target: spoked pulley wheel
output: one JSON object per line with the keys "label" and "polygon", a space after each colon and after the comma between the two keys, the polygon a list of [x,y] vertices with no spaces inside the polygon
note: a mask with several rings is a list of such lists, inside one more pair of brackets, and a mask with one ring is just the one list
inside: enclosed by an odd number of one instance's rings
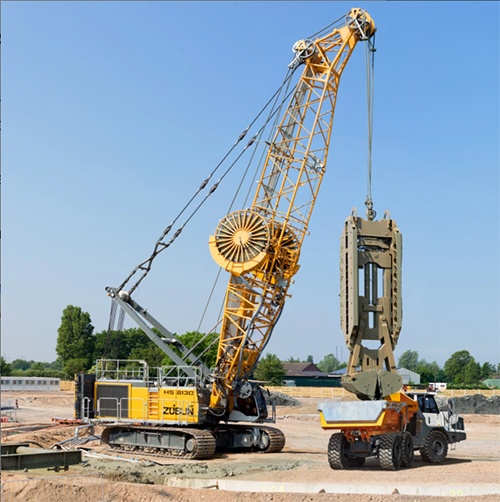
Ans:
{"label": "spoked pulley wheel", "polygon": [[269,247],[271,233],[267,220],[255,211],[247,209],[233,212],[228,215],[219,222],[214,235],[209,241],[213,258],[225,269],[243,272],[251,270],[260,264],[267,257],[266,253]]}

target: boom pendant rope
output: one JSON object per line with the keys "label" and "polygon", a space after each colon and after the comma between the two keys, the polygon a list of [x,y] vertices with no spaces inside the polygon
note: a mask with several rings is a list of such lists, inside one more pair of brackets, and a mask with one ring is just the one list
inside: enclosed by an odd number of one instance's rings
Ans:
{"label": "boom pendant rope", "polygon": [[[165,237],[169,234],[175,224],[201,191],[206,188],[211,178],[226,160],[240,142],[246,135],[250,129],[273,100],[277,100],[284,87],[289,84],[295,70],[299,65],[292,65],[291,71],[288,72],[282,84],[248,126],[240,135],[234,144],[206,179],[202,183],[198,189],[188,202],[176,217],[165,229],[155,245],[153,252],[150,257],[135,267],[125,280],[121,284],[117,289],[118,291],[123,290],[128,283],[137,273],[142,272],[141,276],[129,290],[129,294],[134,291],[148,274],[157,255],[159,254],[171,245],[181,233],[187,223],[194,215],[207,199],[217,188],[220,182],[227,174],[241,156],[255,141],[260,135],[273,116],[276,116],[284,102],[289,98],[291,92],[286,94],[281,103],[269,116],[263,127],[252,138],[242,152],[220,179],[213,185],[208,194],[182,225],[176,231],[172,238],[168,242],[164,242]],[[319,32],[317,33],[322,33],[331,26],[337,24],[342,18],[339,19]]]}
{"label": "boom pendant rope", "polygon": [[[221,182],[251,145],[255,142],[257,138],[265,128],[268,123],[276,114],[277,110],[271,113],[265,123],[253,137],[249,141],[241,152],[225,171],[221,177],[210,189],[203,199],[187,218],[183,224],[177,229],[170,241],[164,242],[165,238],[172,228],[182,215],[193,202],[197,196],[208,184],[212,177],[219,169],[236,147],[243,139],[251,128],[269,105],[280,94],[291,78],[294,72],[289,71],[281,85],[248,126],[240,135],[234,144],[206,179],[202,183],[198,189],[188,202],[172,222],[166,228],[156,243],[153,252],[150,257],[135,267],[129,275],[116,290],[123,290],[129,281],[141,270],[142,274],[132,287],[128,291],[130,295],[148,274],[157,255],[159,254],[171,245],[181,233],[185,226],[193,217],[200,208],[215,191]],[[289,93],[282,99],[284,100],[288,99]]]}
{"label": "boom pendant rope", "polygon": [[[272,139],[273,131],[276,127],[284,105],[293,92],[290,88],[292,74],[294,70],[289,69],[283,83],[278,92],[275,93],[273,97],[274,101],[264,125],[256,136],[257,140],[254,143],[254,148],[240,182],[228,208],[227,213],[230,213],[242,188],[248,172],[257,152],[259,142],[263,136],[265,131],[265,127],[270,123],[272,118],[275,118],[268,138],[265,142],[268,146]],[[223,269],[219,269],[214,280],[210,293],[199,322],[197,330],[200,331],[203,322]],[[258,163],[251,182],[243,202],[243,207],[246,207],[248,201],[251,196],[251,192],[255,184],[260,171],[260,167],[266,154],[264,150]],[[223,309],[223,304],[222,302],[217,319],[219,325]],[[283,91],[285,98],[280,99],[280,94]]]}
{"label": "boom pendant rope", "polygon": [[[212,177],[225,161],[259,118],[273,100],[277,100],[282,91],[285,86],[289,85],[295,70],[299,64],[293,66],[286,76],[282,84],[248,126],[240,135],[234,144],[206,179],[202,183],[198,189],[188,202],[172,222],[166,228],[156,243],[153,252],[149,258],[138,265],[120,285],[116,290],[122,290],[135,275],[142,270],[142,275],[129,290],[131,294],[139,285],[149,272],[156,256],[170,246],[180,234],[188,221],[192,218],[199,208],[206,200],[217,188],[222,179],[240,158],[242,154],[233,162],[228,170],[218,182],[212,186],[209,193],[198,207],[191,214],[186,221],[177,230],[169,242],[164,242],[165,238],[175,224],[201,191],[205,189]],[[277,116],[284,102],[291,96],[291,92],[286,94],[281,103],[269,116],[263,127],[259,131],[250,141],[244,149],[242,153],[257,139],[273,116]],[[317,34],[327,31],[330,26],[338,24],[343,17],[321,30]]]}

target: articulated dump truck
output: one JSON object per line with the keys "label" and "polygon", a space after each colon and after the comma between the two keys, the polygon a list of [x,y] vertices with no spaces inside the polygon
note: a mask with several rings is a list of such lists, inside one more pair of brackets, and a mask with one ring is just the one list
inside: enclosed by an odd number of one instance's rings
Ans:
{"label": "articulated dump truck", "polygon": [[363,466],[367,457],[373,456],[378,457],[382,470],[397,470],[402,467],[411,467],[415,450],[419,450],[423,460],[430,463],[440,463],[446,458],[449,444],[453,444],[466,439],[463,418],[454,413],[450,400],[448,411],[439,411],[433,393],[428,392],[414,393],[397,392],[381,400],[373,400],[321,403],[319,407],[321,427],[326,430],[336,429],[341,431],[332,434],[328,446],[328,461],[332,469],[344,469]]}

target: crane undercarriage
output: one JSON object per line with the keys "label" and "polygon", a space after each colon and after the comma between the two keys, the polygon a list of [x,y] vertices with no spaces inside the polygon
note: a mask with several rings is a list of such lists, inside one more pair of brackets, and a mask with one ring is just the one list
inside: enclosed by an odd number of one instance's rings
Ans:
{"label": "crane undercarriage", "polygon": [[285,438],[282,432],[275,428],[264,426],[238,425],[233,424],[225,426],[218,425],[211,428],[153,426],[149,425],[114,424],[105,429],[101,437],[102,442],[116,450],[132,452],[142,452],[159,456],[190,459],[203,459],[213,457],[216,451],[253,451],[265,453],[272,453],[281,451],[285,443]]}

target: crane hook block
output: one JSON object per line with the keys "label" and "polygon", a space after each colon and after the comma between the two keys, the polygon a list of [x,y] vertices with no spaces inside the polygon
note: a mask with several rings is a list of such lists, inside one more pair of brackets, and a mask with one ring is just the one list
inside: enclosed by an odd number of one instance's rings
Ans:
{"label": "crane hook block", "polygon": [[271,233],[269,225],[265,219],[255,211],[247,209],[248,210],[239,210],[229,214],[219,222],[214,235],[209,237],[209,248],[212,256],[218,265],[233,274],[238,276],[254,269],[260,265],[267,259]]}

